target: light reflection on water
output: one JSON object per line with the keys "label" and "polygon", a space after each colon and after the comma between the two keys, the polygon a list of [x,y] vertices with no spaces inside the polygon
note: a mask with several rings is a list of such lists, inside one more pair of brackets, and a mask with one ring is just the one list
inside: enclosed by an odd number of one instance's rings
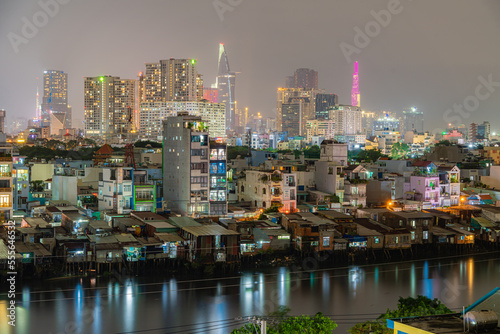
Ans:
{"label": "light reflection on water", "polygon": [[[500,259],[496,258],[478,258],[474,260],[470,258],[435,261],[424,261],[372,266],[355,266],[333,270],[321,270],[301,275],[291,273],[289,268],[277,268],[269,272],[245,272],[238,278],[229,280],[219,279],[187,283],[171,279],[156,285],[136,285],[152,282],[133,278],[122,283],[110,282],[99,278],[95,281],[81,280],[48,281],[37,287],[25,286],[19,296],[17,334],[36,333],[64,333],[69,322],[74,322],[80,330],[75,333],[112,333],[142,330],[154,328],[164,328],[163,332],[169,332],[169,328],[191,324],[266,313],[276,310],[281,305],[287,305],[292,309],[291,314],[313,314],[320,311],[326,314],[377,314],[396,306],[399,296],[415,296],[419,294],[432,298],[446,299],[446,304],[451,308],[459,308],[470,304],[495,287],[500,281]],[[211,334],[226,333],[231,329],[213,325]],[[29,293],[34,290],[55,290],[74,289],[73,291],[60,291],[41,294]],[[0,299],[0,316],[5,316],[7,304]],[[345,332],[349,326],[341,324],[336,332]],[[3,324],[0,320],[0,333],[9,333]],[[37,299],[56,299],[38,304]],[[99,290],[86,289],[95,285]]]}

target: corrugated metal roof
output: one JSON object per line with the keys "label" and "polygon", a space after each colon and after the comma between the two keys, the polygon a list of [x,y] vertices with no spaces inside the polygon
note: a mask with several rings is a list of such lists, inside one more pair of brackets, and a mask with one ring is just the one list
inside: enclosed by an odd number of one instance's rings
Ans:
{"label": "corrugated metal roof", "polygon": [[204,236],[227,235],[241,235],[238,232],[226,229],[219,225],[209,225],[205,226],[186,226],[181,229],[196,236]]}
{"label": "corrugated metal roof", "polygon": [[155,233],[155,236],[164,242],[181,242],[186,240],[182,238],[182,237],[176,234],[170,233]]}

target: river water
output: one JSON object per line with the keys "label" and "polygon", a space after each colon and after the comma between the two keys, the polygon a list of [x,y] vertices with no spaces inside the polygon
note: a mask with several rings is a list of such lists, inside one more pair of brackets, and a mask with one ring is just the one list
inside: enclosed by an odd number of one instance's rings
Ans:
{"label": "river water", "polygon": [[0,333],[38,334],[109,333],[131,334],[136,333],[156,334],[163,333],[229,333],[232,328],[240,327],[245,322],[234,319],[254,315],[267,314],[282,305],[290,306],[292,315],[321,313],[332,316],[339,326],[335,332],[344,333],[355,323],[376,317],[388,308],[395,308],[399,297],[424,295],[430,298],[439,298],[449,307],[457,310],[469,305],[500,284],[500,263],[499,252],[479,255],[361,266],[353,266],[327,270],[320,269],[305,273],[298,273],[292,268],[274,268],[267,270],[247,271],[238,276],[214,279],[183,280],[156,278],[104,278],[62,279],[18,285],[15,329],[7,325],[7,298],[4,292],[0,297]]}

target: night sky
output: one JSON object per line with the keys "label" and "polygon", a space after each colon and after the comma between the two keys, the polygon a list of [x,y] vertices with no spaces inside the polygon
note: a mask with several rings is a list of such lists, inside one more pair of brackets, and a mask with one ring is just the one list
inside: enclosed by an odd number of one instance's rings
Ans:
{"label": "night sky", "polygon": [[[340,103],[349,104],[353,65],[347,61],[340,47],[342,42],[355,46],[355,26],[365,32],[365,24],[376,20],[370,11],[388,10],[394,0],[335,0],[166,0],[162,1],[142,0],[64,0],[68,4],[59,5],[59,11],[45,22],[38,1],[14,1],[0,0],[0,61],[2,73],[0,81],[0,108],[7,109],[8,119],[34,116],[37,80],[46,68],[69,72],[69,103],[73,106],[73,121],[80,126],[83,119],[83,77],[108,74],[128,78],[136,78],[138,71],[144,71],[144,63],[171,58],[196,58],[207,87],[214,82],[217,69],[218,42],[225,43],[231,69],[237,72],[236,98],[239,106],[274,117],[276,108],[276,88],[284,84],[285,77],[301,67],[313,68],[319,72],[319,87],[339,95]],[[500,100],[500,1],[439,0],[401,0],[388,24],[372,34],[369,44],[358,49],[359,53],[351,57],[359,62],[361,105],[365,110],[385,110],[398,111],[405,107],[414,105],[424,111],[426,129],[444,128],[446,119],[467,123],[488,120],[492,123],[492,132],[500,130],[499,112]],[[491,93],[465,113],[448,112],[443,118],[446,110],[467,100],[473,104],[479,75],[487,80],[489,74],[498,85],[480,90],[481,96]],[[15,34],[22,38],[23,17],[33,24],[33,15],[42,20],[40,30],[15,48],[9,39]],[[226,7],[217,11],[214,5]]]}

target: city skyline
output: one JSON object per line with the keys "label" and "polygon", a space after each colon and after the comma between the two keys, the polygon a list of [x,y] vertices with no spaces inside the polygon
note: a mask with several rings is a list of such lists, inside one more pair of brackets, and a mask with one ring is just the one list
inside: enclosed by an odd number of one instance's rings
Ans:
{"label": "city skyline", "polygon": [[[283,2],[267,4],[263,12],[261,4],[245,2],[223,13],[218,12],[211,3],[202,3],[191,12],[194,18],[203,18],[199,24],[192,24],[173,38],[168,35],[164,43],[155,43],[150,47],[124,53],[121,47],[106,49],[107,38],[93,38],[92,43],[95,50],[108,50],[104,53],[87,54],[83,60],[76,56],[84,53],[82,47],[91,41],[85,36],[71,48],[63,48],[59,41],[76,32],[83,23],[79,17],[93,15],[98,21],[115,8],[112,3],[91,5],[72,2],[60,6],[57,14],[32,37],[17,46],[17,54],[9,38],[4,38],[1,45],[4,52],[1,57],[6,80],[2,80],[0,99],[10,121],[13,115],[32,118],[35,113],[36,79],[47,69],[57,69],[69,73],[69,103],[73,108],[75,125],[80,126],[83,119],[83,76],[110,75],[126,78],[136,78],[138,72],[144,71],[144,63],[172,57],[197,59],[206,83],[217,75],[217,45],[222,42],[230,48],[231,69],[238,72],[238,105],[248,107],[250,111],[273,117],[276,111],[275,98],[276,87],[283,86],[283,77],[299,68],[311,68],[319,72],[319,88],[339,94],[339,103],[347,104],[350,97],[352,66],[342,52],[341,43],[354,44],[356,26],[363,30],[366,24],[376,20],[370,11],[379,12],[387,8],[387,2],[378,1],[367,4],[360,2],[345,4],[326,24],[314,18],[314,27],[320,41],[329,40],[328,47],[312,39],[305,39],[298,50],[292,41],[304,36],[298,23],[293,25],[294,36],[283,35],[280,27],[285,17],[278,14]],[[500,29],[493,18],[500,10],[500,5],[493,2],[473,4],[444,1],[433,5],[433,12],[425,11],[427,3],[401,2],[402,11],[391,18],[391,22],[351,58],[362,63],[363,109],[401,111],[404,107],[415,105],[426,114],[426,128],[445,128],[445,118],[453,120],[460,116],[462,123],[471,123],[473,119],[493,119],[500,96],[494,90],[488,99],[481,100],[478,107],[462,116],[454,108],[454,104],[463,104],[466,98],[472,95],[481,78],[497,82],[500,74],[493,64],[500,50],[490,42]],[[0,6],[2,18],[0,26],[7,34],[12,33],[22,36],[23,16],[30,20],[35,13],[42,10],[36,2],[21,4],[4,2]],[[310,24],[309,14],[326,15],[339,4],[323,2],[310,4],[296,2],[292,5],[293,10],[302,11]],[[452,20],[443,26],[432,19],[450,13],[457,17],[468,16],[468,21]],[[466,55],[460,50],[464,45],[457,40],[466,40],[468,48],[485,50],[481,56]],[[188,4],[164,4],[169,13],[192,10]],[[180,18],[168,16],[171,23],[160,23],[155,31],[163,31],[179,23]],[[153,2],[130,3],[130,8],[145,11],[152,8]],[[132,19],[136,11],[130,10],[109,20]],[[195,36],[202,24],[210,34]],[[161,37],[160,33],[153,32],[149,38],[151,42]],[[99,28],[88,27],[90,36]],[[22,73],[13,70],[23,65]],[[111,45],[119,45],[121,36]],[[492,130],[499,126],[492,120]],[[124,26],[124,31],[130,32],[129,28]],[[461,71],[453,71],[460,66]]]}

